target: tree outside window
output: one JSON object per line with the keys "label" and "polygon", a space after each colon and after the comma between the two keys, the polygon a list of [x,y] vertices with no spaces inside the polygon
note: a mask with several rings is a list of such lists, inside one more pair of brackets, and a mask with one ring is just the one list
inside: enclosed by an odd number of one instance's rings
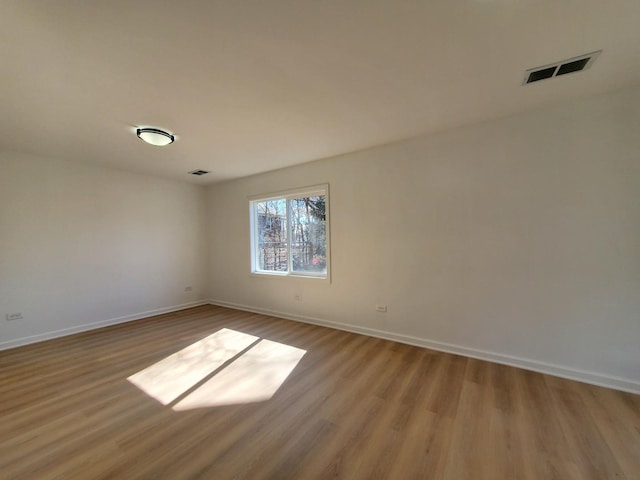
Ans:
{"label": "tree outside window", "polygon": [[274,198],[259,199],[251,201],[252,227],[252,272],[257,273],[268,273],[282,275],[310,276],[326,278],[328,267],[327,210],[328,190],[326,186],[322,186]]}

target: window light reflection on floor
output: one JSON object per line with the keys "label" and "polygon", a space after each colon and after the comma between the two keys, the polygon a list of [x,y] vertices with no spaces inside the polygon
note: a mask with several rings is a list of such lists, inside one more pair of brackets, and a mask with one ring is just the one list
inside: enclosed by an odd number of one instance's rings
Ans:
{"label": "window light reflection on floor", "polygon": [[265,401],[271,398],[294,369],[306,351],[298,348],[225,328],[173,354],[128,378],[130,382],[164,405],[171,405],[175,411]]}

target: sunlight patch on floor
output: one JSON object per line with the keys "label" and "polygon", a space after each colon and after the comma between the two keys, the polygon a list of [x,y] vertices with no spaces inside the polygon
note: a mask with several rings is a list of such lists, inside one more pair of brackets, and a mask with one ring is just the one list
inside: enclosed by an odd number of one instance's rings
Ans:
{"label": "sunlight patch on floor", "polygon": [[306,351],[280,343],[263,339],[236,360],[189,395],[172,407],[175,411],[197,408],[249,403],[265,401],[271,398],[294,369]]}
{"label": "sunlight patch on floor", "polygon": [[265,401],[273,396],[293,370],[307,351],[295,347],[225,328],[169,356],[129,377],[127,380],[164,405],[172,406],[173,410],[178,411],[200,408]]}
{"label": "sunlight patch on floor", "polygon": [[149,395],[165,405],[169,404],[189,389],[239,353],[258,340],[260,338],[225,328],[173,354],[128,378],[128,380]]}

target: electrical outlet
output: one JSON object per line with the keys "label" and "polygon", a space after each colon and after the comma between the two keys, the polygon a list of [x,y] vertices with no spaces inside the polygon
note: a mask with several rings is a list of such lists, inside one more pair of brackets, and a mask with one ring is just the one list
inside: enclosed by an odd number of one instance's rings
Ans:
{"label": "electrical outlet", "polygon": [[6,314],[6,319],[7,321],[18,320],[23,319],[23,316],[21,312],[16,312],[18,313],[14,313]]}
{"label": "electrical outlet", "polygon": [[294,296],[294,300],[297,301],[302,301],[302,296],[299,294],[295,294]]}
{"label": "electrical outlet", "polygon": [[192,287],[190,286],[186,286],[184,290],[186,292],[190,292],[192,291]]}
{"label": "electrical outlet", "polygon": [[387,311],[387,305],[376,305],[375,309],[376,309],[377,312],[386,313]]}

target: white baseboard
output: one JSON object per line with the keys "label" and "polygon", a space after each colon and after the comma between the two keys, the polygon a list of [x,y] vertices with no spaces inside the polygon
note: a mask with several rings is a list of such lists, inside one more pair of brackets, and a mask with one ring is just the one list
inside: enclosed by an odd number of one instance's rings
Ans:
{"label": "white baseboard", "polygon": [[628,379],[575,369],[545,362],[508,355],[432,340],[359,326],[330,321],[322,319],[227,302],[211,299],[210,304],[297,321],[351,332],[445,352],[511,366],[609,388],[636,394],[640,394],[640,382]]}
{"label": "white baseboard", "polygon": [[143,312],[105,320],[39,334],[20,338],[0,343],[0,351],[8,349],[48,340],[86,331],[126,322],[137,320],[161,314],[168,313],[211,303],[206,300],[200,300],[192,302]]}

